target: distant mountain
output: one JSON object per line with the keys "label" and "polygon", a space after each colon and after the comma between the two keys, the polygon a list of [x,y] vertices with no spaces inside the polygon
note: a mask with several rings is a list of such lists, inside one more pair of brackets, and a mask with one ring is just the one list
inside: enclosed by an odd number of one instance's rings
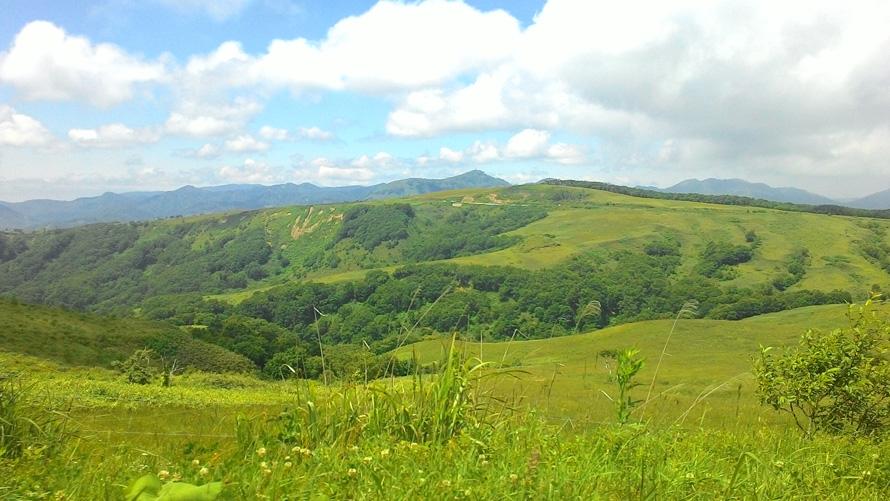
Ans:
{"label": "distant mountain", "polygon": [[245,184],[202,187],[186,186],[172,191],[117,193],[108,193],[95,197],[79,198],[71,201],[35,200],[13,203],[0,202],[0,229],[31,229],[49,227],[67,227],[99,222],[151,220],[160,218],[236,210],[246,210],[278,206],[349,202],[362,200],[401,197],[453,189],[509,186],[508,182],[488,175],[481,171],[475,170],[456,176],[443,179],[412,178],[369,186],[320,187],[309,183],[295,184],[291,183],[269,186]]}
{"label": "distant mountain", "polygon": [[0,227],[7,227],[14,228],[23,227],[26,223],[25,217],[16,211],[1,202],[0,203]]}
{"label": "distant mountain", "polygon": [[889,189],[855,200],[847,202],[845,205],[856,208],[869,209],[890,209],[890,189]]}
{"label": "distant mountain", "polygon": [[818,205],[837,204],[834,200],[798,188],[782,187],[777,188],[761,183],[754,183],[739,179],[712,179],[703,180],[693,179],[686,180],[665,189],[655,189],[659,191],[669,193],[693,193],[707,195],[728,195],[741,196],[772,201],[811,205]]}

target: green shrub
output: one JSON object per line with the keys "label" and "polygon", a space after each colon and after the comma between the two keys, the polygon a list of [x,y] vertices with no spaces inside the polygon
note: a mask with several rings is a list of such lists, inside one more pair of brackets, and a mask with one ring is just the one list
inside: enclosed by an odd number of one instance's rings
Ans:
{"label": "green shrub", "polygon": [[798,347],[780,356],[771,355],[771,348],[764,348],[753,366],[761,402],[776,409],[790,414],[799,428],[808,436],[820,431],[838,434],[875,435],[885,433],[890,425],[890,362],[888,348],[890,341],[890,324],[878,318],[870,300],[863,306],[851,305],[849,311],[850,327],[825,333],[809,331],[801,337]]}

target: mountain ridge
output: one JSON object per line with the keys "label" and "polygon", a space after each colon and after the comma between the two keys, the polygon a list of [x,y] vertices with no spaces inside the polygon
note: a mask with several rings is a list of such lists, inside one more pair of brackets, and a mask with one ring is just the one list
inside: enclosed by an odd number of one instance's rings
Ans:
{"label": "mountain ridge", "polygon": [[357,185],[337,187],[325,187],[306,182],[298,184],[288,183],[273,185],[236,184],[202,187],[187,185],[174,190],[116,193],[109,192],[93,197],[84,197],[69,201],[38,199],[12,203],[0,202],[0,229],[29,229],[69,227],[102,222],[127,222],[237,210],[247,210],[289,205],[350,202],[372,199],[401,197],[454,189],[510,186],[508,182],[477,170],[472,170],[456,176],[440,179],[410,178],[367,186]]}
{"label": "mountain ridge", "polygon": [[836,200],[801,189],[792,187],[774,187],[764,183],[752,182],[736,178],[726,179],[709,178],[705,179],[687,179],[667,188],[660,189],[656,188],[653,190],[668,193],[694,193],[706,195],[730,195],[747,197],[778,202],[783,202],[808,205],[817,205],[838,204]]}

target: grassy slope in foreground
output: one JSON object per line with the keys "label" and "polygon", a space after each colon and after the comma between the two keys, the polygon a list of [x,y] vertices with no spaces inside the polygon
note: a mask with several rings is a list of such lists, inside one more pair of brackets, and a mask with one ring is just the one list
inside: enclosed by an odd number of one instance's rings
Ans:
{"label": "grassy slope in foreground", "polygon": [[[757,403],[750,371],[753,357],[761,346],[785,346],[794,344],[808,328],[829,329],[845,326],[846,306],[834,305],[803,308],[736,321],[698,320],[680,320],[673,334],[652,395],[664,393],[643,415],[668,423],[680,418],[699,396],[725,383],[689,412],[689,420],[704,419],[720,425],[742,421],[749,423],[761,419],[772,421],[781,417]],[[644,385],[633,390],[634,398],[645,398],[656,365],[672,325],[670,319],[622,325],[584,334],[540,340],[480,344],[466,341],[463,346],[469,356],[478,357],[481,350],[483,360],[505,364],[517,371],[516,378],[501,378],[496,391],[504,396],[517,396],[555,419],[606,421],[614,419],[611,402],[602,392],[613,393],[614,385],[608,381],[610,359],[603,358],[601,351],[637,347],[647,363],[637,380]],[[400,356],[416,355],[421,362],[432,362],[440,359],[446,347],[446,340],[430,340],[403,347]]]}

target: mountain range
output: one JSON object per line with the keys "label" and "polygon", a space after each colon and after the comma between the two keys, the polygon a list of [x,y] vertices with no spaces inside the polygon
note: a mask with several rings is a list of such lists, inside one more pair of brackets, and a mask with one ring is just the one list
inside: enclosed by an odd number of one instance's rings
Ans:
{"label": "mountain range", "polygon": [[726,195],[741,196],[772,201],[816,206],[823,205],[840,205],[853,208],[866,209],[890,209],[890,189],[867,196],[859,199],[839,201],[798,188],[788,187],[773,187],[763,183],[755,183],[739,179],[715,179],[711,178],[702,180],[694,179],[689,179],[667,188],[641,187],[652,190],[667,193],[691,193],[707,195]]}
{"label": "mountain range", "polygon": [[236,184],[208,187],[187,186],[171,191],[112,193],[66,201],[52,200],[32,200],[14,203],[0,202],[0,229],[30,229],[67,227],[100,222],[124,222],[237,210],[246,210],[278,206],[349,202],[385,198],[401,197],[453,189],[510,186],[507,182],[476,169],[457,176],[441,179],[412,178],[368,186],[321,187],[310,183],[271,185]]}

